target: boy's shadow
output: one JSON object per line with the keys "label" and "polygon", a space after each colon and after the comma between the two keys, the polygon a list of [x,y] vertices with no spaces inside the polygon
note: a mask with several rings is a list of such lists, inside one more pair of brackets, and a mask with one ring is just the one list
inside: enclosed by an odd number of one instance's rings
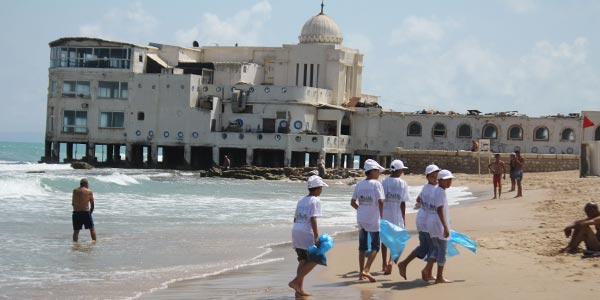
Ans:
{"label": "boy's shadow", "polygon": [[[411,281],[404,280],[391,282],[382,283],[381,286],[383,288],[388,288],[394,290],[406,290],[418,288],[424,288],[437,285],[433,282],[427,282],[421,279],[415,279]],[[453,280],[453,283],[445,283],[450,284],[456,283],[465,282],[465,280]]]}

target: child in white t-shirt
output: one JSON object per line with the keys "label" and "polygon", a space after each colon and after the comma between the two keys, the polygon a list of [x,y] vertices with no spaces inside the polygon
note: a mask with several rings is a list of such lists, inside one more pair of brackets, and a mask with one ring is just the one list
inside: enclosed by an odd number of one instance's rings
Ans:
{"label": "child in white t-shirt", "polygon": [[[391,175],[387,178],[383,180],[382,184],[385,196],[382,213],[382,219],[387,221],[402,228],[405,228],[405,217],[406,201],[409,201],[408,187],[407,183],[402,179],[400,177],[407,168],[401,160],[393,160],[390,165]],[[387,255],[387,247],[383,244],[381,245],[382,253],[382,269],[385,275],[391,274],[392,268],[392,257]]]}
{"label": "child in white t-shirt", "polygon": [[298,297],[310,296],[311,295],[303,290],[303,281],[306,275],[318,264],[313,261],[309,261],[308,254],[308,248],[313,245],[318,245],[319,241],[319,235],[316,217],[321,217],[321,209],[319,197],[322,191],[322,186],[328,186],[318,175],[312,175],[307,182],[307,187],[310,193],[298,201],[295,212],[294,221],[294,225],[292,231],[292,244],[298,256],[298,264],[296,277],[287,285],[295,291],[295,296]]}
{"label": "child in white t-shirt", "polygon": [[439,186],[433,191],[433,202],[432,204],[435,209],[435,214],[430,214],[427,220],[427,226],[432,243],[433,249],[428,256],[428,261],[426,267],[422,270],[423,279],[427,281],[431,280],[432,274],[433,264],[437,262],[437,276],[435,280],[436,283],[449,283],[453,281],[444,278],[443,273],[446,260],[447,243],[450,237],[450,220],[448,203],[445,190],[451,186],[453,175],[449,170],[441,170],[438,174],[438,182]]}
{"label": "child in white t-shirt", "polygon": [[440,169],[437,165],[432,164],[426,167],[425,175],[428,183],[424,185],[419,195],[416,200],[417,203],[415,207],[418,210],[416,218],[416,226],[419,236],[419,245],[402,261],[398,263],[399,273],[405,279],[407,279],[406,274],[406,270],[409,263],[416,258],[424,259],[428,254],[432,248],[431,241],[426,225],[428,213],[423,205],[424,200],[430,202],[433,192],[437,185],[437,176]]}
{"label": "child in white t-shirt", "polygon": [[[380,248],[380,238],[379,233],[380,223],[383,206],[383,200],[385,196],[382,185],[378,180],[381,171],[385,169],[372,159],[367,159],[364,164],[366,178],[357,184],[353,193],[351,202],[351,206],[357,210],[357,222],[359,229],[359,280],[366,278],[373,282],[377,281],[370,273],[370,268]],[[371,238],[370,253],[365,264],[365,252],[369,249],[368,240],[368,235]]]}

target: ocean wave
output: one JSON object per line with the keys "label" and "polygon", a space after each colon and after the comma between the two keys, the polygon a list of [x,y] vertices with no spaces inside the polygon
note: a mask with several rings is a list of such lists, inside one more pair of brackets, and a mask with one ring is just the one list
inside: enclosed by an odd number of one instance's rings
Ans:
{"label": "ocean wave", "polygon": [[[117,172],[115,172],[109,175],[105,175],[95,176],[94,179],[95,179],[102,182],[109,183],[113,183],[118,185],[125,186],[136,184],[136,185],[141,183],[135,178],[135,177],[124,174]],[[148,176],[144,175],[135,175],[140,177],[137,179],[148,178],[148,181],[149,180]]]}
{"label": "ocean wave", "polygon": [[0,172],[25,171],[33,172],[40,171],[38,172],[44,171],[67,170],[73,170],[69,164],[54,164],[36,163],[17,161],[4,161],[0,160]]}
{"label": "ocean wave", "polygon": [[27,178],[9,177],[2,177],[0,180],[0,199],[28,199],[32,198],[45,197],[50,195],[49,188],[45,185],[41,183],[41,179],[32,177]]}

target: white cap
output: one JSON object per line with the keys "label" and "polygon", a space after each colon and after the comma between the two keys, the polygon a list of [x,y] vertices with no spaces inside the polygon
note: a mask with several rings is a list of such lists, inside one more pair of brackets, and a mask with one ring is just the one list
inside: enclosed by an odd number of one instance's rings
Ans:
{"label": "white cap", "polygon": [[433,164],[432,165],[428,165],[426,168],[425,174],[428,175],[436,171],[439,171],[440,169],[437,165]]}
{"label": "white cap", "polygon": [[386,170],[374,160],[370,159],[367,159],[364,164],[364,170],[365,172],[368,171],[375,169],[377,169],[381,171]]}
{"label": "white cap", "polygon": [[307,188],[313,188],[325,186],[328,186],[323,180],[320,176],[314,175],[313,175],[309,177],[307,181]]}
{"label": "white cap", "polygon": [[409,168],[404,165],[403,161],[399,160],[393,160],[390,165],[390,169],[391,171],[395,171],[404,169],[408,169]]}
{"label": "white cap", "polygon": [[446,179],[455,178],[452,173],[448,170],[444,170],[446,169],[442,170],[438,173],[437,179]]}

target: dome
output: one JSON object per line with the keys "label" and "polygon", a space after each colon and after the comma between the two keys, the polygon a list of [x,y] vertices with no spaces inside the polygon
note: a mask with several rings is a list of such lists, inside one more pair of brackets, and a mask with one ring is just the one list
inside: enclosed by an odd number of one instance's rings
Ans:
{"label": "dome", "polygon": [[299,39],[300,43],[326,43],[341,44],[343,38],[339,27],[335,21],[327,15],[321,13],[315,16],[314,16],[307,20],[303,26]]}

